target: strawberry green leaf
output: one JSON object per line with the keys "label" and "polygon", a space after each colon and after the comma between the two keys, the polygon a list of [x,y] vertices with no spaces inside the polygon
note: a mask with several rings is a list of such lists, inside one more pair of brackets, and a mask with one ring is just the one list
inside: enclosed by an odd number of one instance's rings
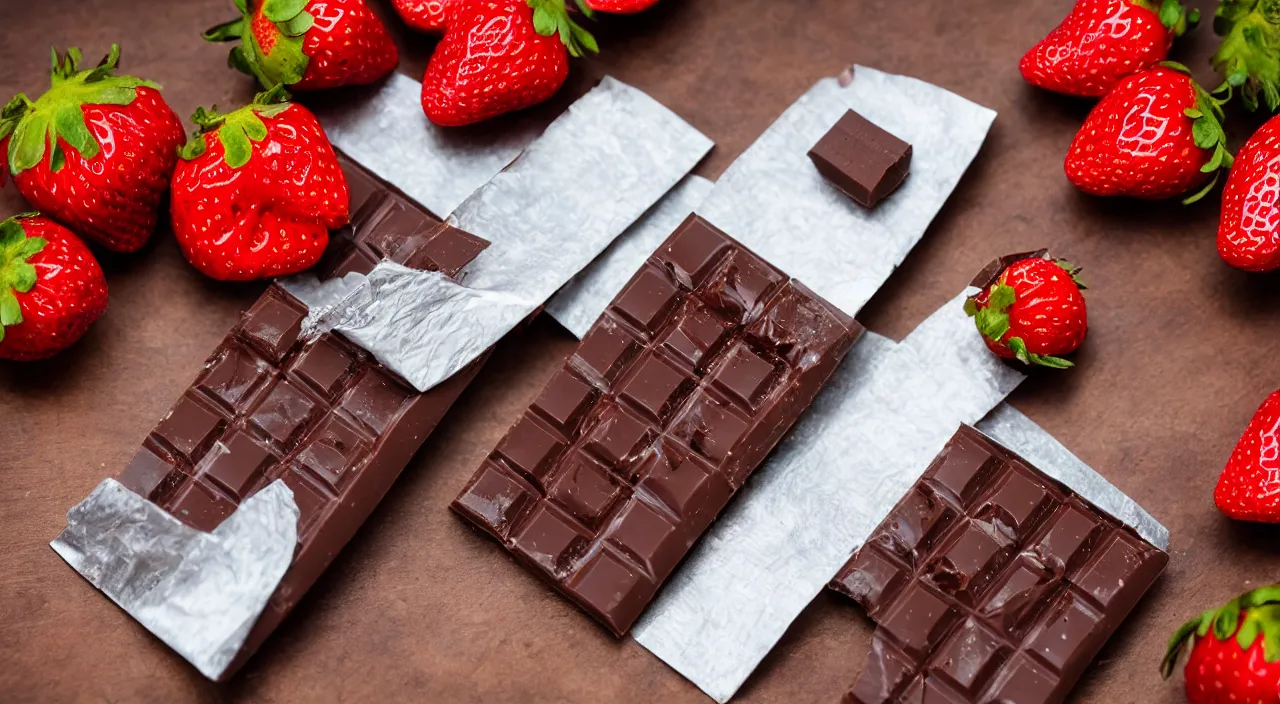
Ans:
{"label": "strawberry green leaf", "polygon": [[974,317],[978,312],[978,308],[977,301],[972,298],[967,298],[964,303],[964,311],[968,317]]}
{"label": "strawberry green leaf", "polygon": [[1031,353],[1027,348],[1024,341],[1019,337],[1012,337],[1007,340],[1008,348],[1013,351],[1017,359],[1025,364],[1036,366],[1040,366],[1057,369],[1065,369],[1073,367],[1074,363],[1068,360],[1054,356]]}
{"label": "strawberry green leaf", "polygon": [[1230,85],[1242,88],[1241,97],[1247,109],[1256,110],[1262,100],[1271,112],[1280,107],[1280,14],[1274,11],[1272,0],[1222,0],[1215,14],[1214,29],[1223,39],[1211,61],[1218,72],[1222,74]]}
{"label": "strawberry green leaf", "polygon": [[994,342],[1000,342],[1010,328],[1009,319],[1007,314],[988,307],[978,311],[974,316],[975,324],[982,335]]}
{"label": "strawberry green leaf", "polygon": [[1004,312],[1016,302],[1016,291],[1010,286],[1006,284],[998,284],[992,287],[988,299],[988,307],[998,312]]}
{"label": "strawberry green leaf", "polygon": [[1194,633],[1202,628],[1207,628],[1206,621],[1214,612],[1210,611],[1183,624],[1176,630],[1169,643],[1160,667],[1162,678],[1167,679],[1171,676],[1182,653]]}
{"label": "strawberry green leaf", "polygon": [[556,21],[552,14],[545,10],[543,6],[539,6],[534,9],[533,16],[533,22],[535,31],[542,36],[550,36],[558,32],[558,26]]}
{"label": "strawberry green leaf", "polygon": [[1193,119],[1196,119],[1202,116],[1202,114],[1198,109],[1192,108],[1188,108],[1184,110],[1184,115]]}
{"label": "strawberry green leaf", "polygon": [[96,157],[100,150],[98,143],[86,126],[83,111],[80,106],[72,104],[65,104],[60,106],[54,114],[53,124],[60,138],[79,153],[82,158],[89,159]]}
{"label": "strawberry green leaf", "polygon": [[1199,22],[1199,10],[1193,10],[1189,13],[1178,0],[1163,0],[1159,8],[1158,13],[1161,23],[1175,34],[1175,36],[1180,36],[1185,33],[1189,26],[1194,27]]}
{"label": "strawberry green leaf", "polygon": [[0,141],[12,134],[23,117],[32,105],[29,99],[24,94],[20,93],[13,97],[0,111]]}
{"label": "strawberry green leaf", "polygon": [[9,166],[12,173],[17,174],[35,166],[41,162],[45,154],[47,135],[50,124],[49,117],[40,113],[30,113],[18,124],[12,139],[9,156]]}
{"label": "strawberry green leaf", "polygon": [[243,14],[248,14],[249,10],[247,3],[247,0],[234,0],[235,5],[238,10]]}
{"label": "strawberry green leaf", "polygon": [[292,37],[299,37],[303,35],[314,26],[315,22],[314,16],[308,12],[304,11],[290,19],[283,22],[278,23],[278,26],[285,35]]}
{"label": "strawberry green leaf", "polygon": [[193,160],[204,154],[207,148],[206,140],[202,134],[194,137],[178,148],[178,153],[180,158],[188,161]]}
{"label": "strawberry green leaf", "polygon": [[309,0],[266,0],[262,7],[263,16],[275,23],[285,22],[295,17],[303,11]]}
{"label": "strawberry green leaf", "polygon": [[595,11],[587,4],[586,0],[575,0],[575,3],[579,11],[586,17],[590,19],[595,19]]}
{"label": "strawberry green leaf", "polygon": [[237,40],[241,37],[247,21],[242,17],[216,26],[209,29],[202,33],[202,38],[211,42],[224,42]]}
{"label": "strawberry green leaf", "polygon": [[1204,149],[1209,149],[1214,147],[1217,143],[1217,135],[1214,128],[1216,126],[1204,119],[1198,119],[1193,122],[1193,135],[1196,145]]}
{"label": "strawberry green leaf", "polygon": [[1230,601],[1219,610],[1213,625],[1213,634],[1219,640],[1225,640],[1231,637],[1239,626],[1240,614],[1240,600],[1237,598]]}
{"label": "strawberry green leaf", "polygon": [[65,152],[62,148],[61,144],[54,144],[50,159],[50,170],[55,173],[59,172],[65,167],[66,161],[66,157]]}
{"label": "strawberry green leaf", "polygon": [[570,18],[564,0],[525,0],[534,11],[534,19],[535,31],[544,36],[558,35],[572,57],[583,57],[587,52],[598,53],[598,46],[593,36]]}
{"label": "strawberry green leaf", "polygon": [[1182,201],[1183,205],[1190,205],[1196,203],[1202,199],[1215,188],[1220,177],[1220,170],[1213,175],[1215,176],[1204,185],[1200,190]]}
{"label": "strawberry green leaf", "polygon": [[237,169],[247,164],[252,155],[252,144],[243,127],[237,124],[224,124],[218,131],[218,137],[224,148],[226,162],[232,169]]}
{"label": "strawberry green leaf", "polygon": [[240,46],[236,46],[231,49],[228,58],[228,66],[243,73],[243,74],[256,77],[254,69],[246,57],[244,49]]}
{"label": "strawberry green leaf", "polygon": [[4,327],[21,323],[23,319],[20,305],[15,294],[29,292],[34,286],[38,277],[35,268],[27,259],[43,250],[48,242],[42,238],[28,238],[19,221],[28,215],[20,215],[0,222],[0,342],[4,336]]}

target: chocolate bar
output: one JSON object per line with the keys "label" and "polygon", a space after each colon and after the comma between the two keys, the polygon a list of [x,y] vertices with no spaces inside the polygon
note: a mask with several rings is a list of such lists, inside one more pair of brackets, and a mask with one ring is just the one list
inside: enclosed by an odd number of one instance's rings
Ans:
{"label": "chocolate bar", "polygon": [[[279,478],[289,486],[299,510],[298,546],[291,565],[224,678],[234,673],[289,613],[368,516],[486,359],[482,358],[429,393],[419,393],[341,335],[325,334],[312,342],[299,338],[307,307],[274,283],[242,318],[214,352],[195,381],[144,441],[143,447],[117,480],[193,528],[211,532],[245,499]],[[352,163],[343,158],[351,199],[352,224],[336,233],[320,269],[322,278],[369,272],[383,257],[414,268],[436,270],[453,277],[489,243],[444,224]]]}
{"label": "chocolate bar", "polygon": [[1044,704],[1063,701],[1095,655],[1162,572],[1169,556],[1081,497],[972,428],[963,426],[925,473],[829,586],[861,603],[878,626],[861,676],[843,700],[849,704],[895,704],[899,702],[1002,702],[1006,704]]}
{"label": "chocolate bar", "polygon": [[898,188],[908,175],[913,147],[850,109],[809,152],[809,156],[820,173],[833,185],[863,207],[872,208]]}
{"label": "chocolate bar", "polygon": [[690,216],[650,257],[584,337],[576,352],[488,457],[451,507],[498,541],[517,558],[620,637],[627,632],[686,553],[812,400],[863,330],[856,322],[697,216]]}

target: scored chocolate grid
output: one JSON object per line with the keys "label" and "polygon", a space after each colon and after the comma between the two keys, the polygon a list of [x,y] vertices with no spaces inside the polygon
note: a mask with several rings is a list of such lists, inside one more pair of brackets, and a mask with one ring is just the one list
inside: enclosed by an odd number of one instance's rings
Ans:
{"label": "scored chocolate grid", "polygon": [[[196,529],[213,530],[244,499],[276,479],[284,479],[300,508],[300,540],[338,500],[370,457],[370,451],[416,392],[358,347],[331,333],[309,343],[297,340],[307,308],[275,284],[253,306],[213,354],[195,382],[146,440],[142,449],[119,479]],[[417,268],[439,270],[451,276],[487,245],[480,239],[441,224],[400,196],[386,189],[350,161],[342,159],[351,196],[352,224],[335,233],[321,270],[326,278],[356,271],[367,274],[383,256]]]}
{"label": "scored chocolate grid", "polygon": [[[855,323],[700,219],[690,218],[650,259],[583,339],[580,348],[498,446],[453,505],[618,634],[624,634],[684,554],[816,392],[815,388],[796,393],[802,382],[814,387],[810,372],[827,376],[853,341]],[[827,356],[830,368],[814,371],[808,366]]]}
{"label": "scored chocolate grid", "polygon": [[964,427],[831,585],[860,602],[879,625],[862,675],[844,701],[859,704],[898,702],[1060,702],[1093,657],[1163,569],[1168,556],[1086,502],[969,427]]}

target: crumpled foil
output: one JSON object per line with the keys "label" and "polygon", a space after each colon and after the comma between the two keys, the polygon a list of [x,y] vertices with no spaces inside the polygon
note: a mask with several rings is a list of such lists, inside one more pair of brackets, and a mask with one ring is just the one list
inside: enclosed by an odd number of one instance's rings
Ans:
{"label": "crumpled foil", "polygon": [[1066,485],[1078,494],[1121,522],[1131,527],[1145,540],[1167,552],[1169,543],[1169,531],[1131,498],[1078,458],[1046,431],[1029,418],[1008,404],[1001,404],[976,426],[979,431],[1018,454],[1047,475]]}
{"label": "crumpled foil", "polygon": [[397,71],[368,99],[335,101],[330,105],[317,106],[316,114],[332,144],[384,179],[397,185],[404,193],[439,217],[444,217],[506,166],[540,133],[541,125],[529,115],[517,116],[499,130],[486,128],[440,128],[425,118],[421,105],[421,83]]}
{"label": "crumpled foil", "polygon": [[636,640],[716,700],[727,702],[792,623],[903,496],[962,423],[977,423],[1026,377],[989,353],[963,309],[963,294],[935,312],[898,345],[873,334],[865,334],[813,404],[703,538],[631,632]]}
{"label": "crumpled foil", "polygon": [[217,679],[232,661],[291,563],[297,541],[298,510],[291,490],[279,479],[247,500],[211,534],[191,529],[155,505],[109,477],[67,514],[68,526],[50,545],[75,570],[210,679]]}
{"label": "crumpled foil", "polygon": [[714,186],[710,180],[690,174],[669,192],[639,221],[620,236],[595,261],[561,289],[547,304],[546,311],[577,337],[581,338],[644,262],[658,247],[703,202]]}
{"label": "crumpled foil", "polygon": [[[384,261],[353,289],[354,278],[317,284],[312,275],[281,282],[312,309],[303,330],[310,335],[336,328],[423,392],[435,386],[472,362],[582,270],[694,168],[713,145],[705,136],[645,93],[606,76],[596,88],[570,106],[517,160],[469,197],[448,218],[449,223],[493,243],[465,269],[465,286],[436,273],[416,271]],[[410,170],[387,178],[404,191],[417,172]],[[339,304],[325,307],[335,289],[343,296]]]}
{"label": "crumpled foil", "polygon": [[[821,80],[796,102],[722,175],[708,199],[697,209],[700,214],[764,258],[853,316],[877,291],[923,235],[976,156],[997,113],[927,82],[857,66],[847,88],[834,78]],[[900,189],[872,210],[864,209],[828,183],[819,173],[806,154],[850,108],[914,147],[909,175]]]}

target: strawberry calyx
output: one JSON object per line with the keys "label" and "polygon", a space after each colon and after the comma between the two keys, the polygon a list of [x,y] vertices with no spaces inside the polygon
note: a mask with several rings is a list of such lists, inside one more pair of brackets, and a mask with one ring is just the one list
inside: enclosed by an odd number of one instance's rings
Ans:
{"label": "strawberry calyx", "polygon": [[1213,92],[1230,94],[1232,88],[1241,88],[1241,97],[1247,109],[1253,111],[1258,109],[1260,96],[1270,111],[1275,112],[1280,106],[1280,3],[1275,0],[1221,0],[1214,19],[1214,32],[1224,38],[1211,60],[1215,69],[1224,76],[1224,82]]}
{"label": "strawberry calyx", "polygon": [[198,128],[191,139],[178,150],[180,158],[190,161],[204,154],[207,148],[206,134],[214,131],[224,150],[224,162],[232,168],[237,169],[247,164],[252,156],[252,144],[266,139],[268,132],[262,117],[274,117],[291,107],[290,96],[283,86],[277,85],[269,90],[259,93],[251,104],[228,113],[220,113],[215,106],[207,110],[202,107],[197,108],[191,118]]}
{"label": "strawberry calyx", "polygon": [[1222,125],[1224,118],[1223,106],[1230,98],[1229,93],[1226,98],[1220,99],[1204,90],[1197,82],[1190,78],[1190,70],[1184,65],[1169,60],[1156,65],[1187,75],[1194,92],[1196,100],[1195,107],[1185,109],[1183,114],[1192,120],[1192,135],[1196,146],[1210,152],[1210,159],[1201,167],[1200,172],[1213,175],[1201,189],[1183,200],[1183,205],[1189,205],[1200,200],[1216,186],[1224,170],[1229,170],[1235,159],[1227,147],[1227,138]]}
{"label": "strawberry calyx", "polygon": [[315,17],[305,10],[309,0],[262,0],[260,10],[264,17],[273,24],[275,31],[274,40],[268,50],[264,50],[253,31],[254,16],[250,9],[249,0],[235,0],[236,6],[241,13],[241,17],[206,30],[201,36],[207,41],[216,42],[240,41],[240,45],[232,48],[227,59],[229,66],[254,77],[267,89],[278,84],[291,85],[303,80],[310,60],[303,52],[303,36],[314,26]]}
{"label": "strawberry calyx", "polygon": [[1178,0],[1131,0],[1133,4],[1146,9],[1156,14],[1164,26],[1173,33],[1175,37],[1183,35],[1189,29],[1196,27],[1200,19],[1200,11],[1196,9],[1189,10]]}
{"label": "strawberry calyx", "polygon": [[[533,23],[536,32],[544,37],[558,35],[572,57],[581,58],[589,52],[595,54],[599,52],[598,44],[592,34],[572,20],[569,15],[565,0],[526,0],[529,7],[533,8]],[[574,0],[578,9],[585,17],[594,18],[594,11],[586,4],[586,0]]]}
{"label": "strawberry calyx", "polygon": [[19,324],[24,321],[16,293],[28,293],[35,285],[37,279],[36,270],[28,259],[43,250],[48,241],[43,238],[27,237],[20,220],[36,216],[36,213],[26,213],[11,217],[0,223],[0,343],[5,338],[5,327]]}
{"label": "strawberry calyx", "polygon": [[1209,610],[1185,623],[1176,630],[1170,641],[1161,665],[1161,674],[1166,679],[1171,676],[1183,651],[1198,638],[1204,638],[1211,632],[1216,640],[1225,641],[1234,634],[1237,643],[1242,651],[1247,651],[1254,644],[1258,637],[1262,637],[1263,655],[1266,662],[1275,662],[1280,659],[1280,584],[1254,590],[1229,601],[1222,608]]}
{"label": "strawberry calyx", "polygon": [[78,48],[70,48],[62,55],[52,48],[51,88],[34,102],[22,93],[17,94],[0,111],[0,140],[10,137],[7,158],[8,170],[16,175],[41,163],[51,144],[50,168],[56,172],[65,165],[64,145],[76,151],[84,159],[96,158],[102,148],[87,126],[83,111],[83,105],[110,105],[127,106],[136,99],[138,87],[160,88],[155,83],[130,76],[116,76],[114,72],[120,59],[120,46],[113,43],[107,56],[94,68],[81,70],[77,67],[84,56]]}

